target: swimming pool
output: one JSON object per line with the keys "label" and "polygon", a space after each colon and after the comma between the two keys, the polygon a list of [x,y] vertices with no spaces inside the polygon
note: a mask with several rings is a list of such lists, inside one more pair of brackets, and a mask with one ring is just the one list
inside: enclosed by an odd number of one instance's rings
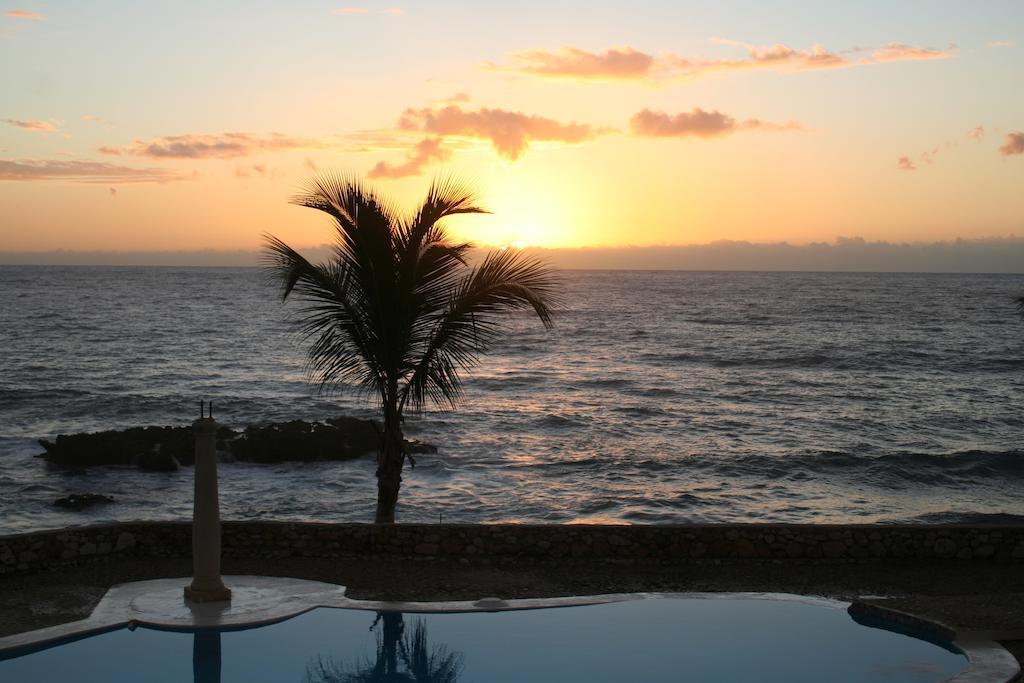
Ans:
{"label": "swimming pool", "polygon": [[35,651],[0,652],[0,681],[7,683],[62,681],[117,683],[243,682],[348,683],[378,681],[412,681],[423,683],[542,681],[575,682],[652,681],[731,682],[938,683],[968,668],[967,658],[956,650],[902,634],[861,625],[841,609],[824,604],[787,600],[660,597],[581,606],[489,612],[422,613],[341,608],[318,608],[284,621],[252,629],[176,631],[126,627]]}

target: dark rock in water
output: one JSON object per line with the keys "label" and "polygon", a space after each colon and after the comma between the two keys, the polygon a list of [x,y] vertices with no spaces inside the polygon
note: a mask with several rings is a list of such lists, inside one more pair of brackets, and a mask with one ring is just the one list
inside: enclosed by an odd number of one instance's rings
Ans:
{"label": "dark rock in water", "polygon": [[231,452],[237,460],[262,463],[301,461],[346,460],[356,458],[376,449],[378,441],[372,422],[350,418],[340,418],[324,423],[298,420],[261,426],[252,425],[246,428],[242,436],[230,443]]}
{"label": "dark rock in water", "polygon": [[[377,451],[380,442],[377,430],[372,421],[350,417],[340,417],[321,422],[294,421],[249,426],[241,434],[223,426],[217,433],[217,450],[236,461],[263,463],[349,460]],[[85,434],[59,435],[54,442],[43,440],[39,442],[47,451],[41,456],[51,463],[63,466],[85,467],[95,465],[134,465],[145,471],[175,471],[180,466],[194,466],[195,437],[191,427],[159,427],[153,426]],[[406,440],[410,453],[437,453],[437,447],[414,440]]]}
{"label": "dark rock in water", "polygon": [[179,470],[179,463],[177,459],[168,452],[161,450],[140,454],[137,461],[137,465],[141,470],[146,471],[172,472]]}
{"label": "dark rock in water", "polygon": [[[194,434],[191,427],[166,427],[150,426],[83,434],[59,435],[53,443],[46,440],[39,441],[45,450],[43,457],[49,462],[60,465],[73,466],[112,465],[138,465],[144,469],[153,469],[142,464],[141,460],[145,458],[147,463],[161,463],[157,469],[167,470],[169,457],[182,465],[194,465]],[[223,448],[225,443],[237,435],[233,430],[223,427],[217,433],[218,448]]]}
{"label": "dark rock in water", "polygon": [[413,439],[406,439],[405,444],[409,452],[415,454],[435,454],[439,451],[436,446]]}
{"label": "dark rock in water", "polygon": [[336,418],[328,419],[327,423],[345,433],[347,446],[350,451],[357,454],[362,454],[379,451],[380,439],[373,421],[345,416]]}
{"label": "dark rock in water", "polygon": [[84,494],[72,494],[54,501],[55,506],[78,511],[95,505],[104,504],[108,504],[116,502],[112,497],[99,494],[88,493]]}

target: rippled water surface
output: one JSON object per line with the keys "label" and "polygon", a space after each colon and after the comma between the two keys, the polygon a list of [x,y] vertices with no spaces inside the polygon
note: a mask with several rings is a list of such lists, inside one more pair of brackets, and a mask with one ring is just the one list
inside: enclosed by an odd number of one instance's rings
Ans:
{"label": "rippled water surface", "polygon": [[[565,272],[566,307],[550,333],[526,316],[508,318],[509,334],[469,381],[461,410],[409,418],[406,431],[441,448],[407,472],[397,515],[405,521],[617,521],[638,523],[724,521],[854,522],[1007,520],[1024,515],[1021,405],[1024,398],[1024,324],[1014,314],[1013,297],[1024,291],[1024,277],[989,275],[626,272]],[[196,416],[199,398],[214,399],[219,421],[238,428],[257,421],[372,414],[373,407],[350,395],[320,396],[305,380],[301,342],[289,331],[288,312],[256,269],[0,267],[0,532],[115,519],[184,519],[190,515],[192,472],[142,473],[129,468],[55,469],[38,459],[37,439],[64,433],[153,424],[186,425]],[[371,520],[375,490],[372,457],[353,462],[299,465],[222,464],[222,512],[227,519]],[[52,507],[57,496],[85,491],[112,495],[118,503],[76,515]]]}

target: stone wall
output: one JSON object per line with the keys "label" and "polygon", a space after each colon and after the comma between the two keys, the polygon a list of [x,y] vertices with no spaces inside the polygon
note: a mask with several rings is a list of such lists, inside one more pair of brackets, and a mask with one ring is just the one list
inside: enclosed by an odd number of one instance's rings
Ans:
{"label": "stone wall", "polygon": [[[690,562],[722,559],[799,562],[855,562],[876,559],[962,560],[1024,563],[1024,526],[910,525],[821,525],[729,524],[632,526],[577,525],[500,525],[406,524],[392,525],[262,522],[226,522],[223,527],[223,552],[226,557],[252,558],[299,557],[336,557],[354,553],[363,554],[459,558],[524,557],[541,559],[584,558],[605,561]],[[80,527],[0,537],[0,574],[29,573],[55,567],[76,565],[114,557],[189,557],[192,526],[188,523],[142,522]]]}

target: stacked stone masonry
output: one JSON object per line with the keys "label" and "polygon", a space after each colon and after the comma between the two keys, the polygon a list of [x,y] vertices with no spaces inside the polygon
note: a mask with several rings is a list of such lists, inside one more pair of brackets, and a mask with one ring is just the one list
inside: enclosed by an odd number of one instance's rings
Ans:
{"label": "stacked stone masonry", "polygon": [[[1024,563],[1024,526],[910,525],[659,525],[655,526],[398,524],[393,526],[341,523],[226,522],[223,526],[223,553],[226,558],[333,557],[357,554],[461,558],[521,557],[556,560],[562,558],[670,563],[727,560],[807,562],[814,563],[912,559]],[[56,567],[78,565],[114,557],[189,557],[191,550],[191,524],[183,523],[141,522],[79,527],[0,537],[0,574],[30,573]]]}

